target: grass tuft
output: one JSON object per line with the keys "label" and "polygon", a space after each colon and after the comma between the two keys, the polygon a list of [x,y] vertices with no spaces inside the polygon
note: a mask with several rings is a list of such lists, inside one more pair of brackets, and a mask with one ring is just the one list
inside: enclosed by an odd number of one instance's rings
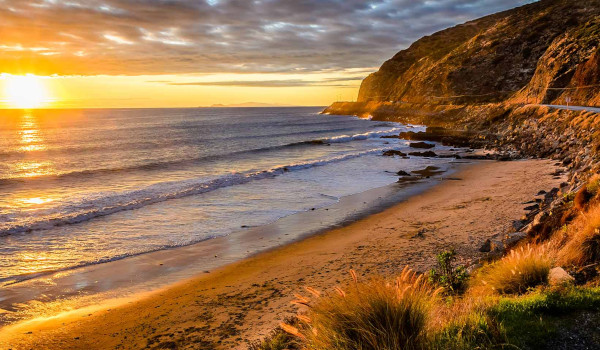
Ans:
{"label": "grass tuft", "polygon": [[558,252],[559,262],[564,265],[582,266],[592,264],[600,263],[600,205],[595,205],[579,216],[567,229],[567,233],[569,237],[564,247]]}
{"label": "grass tuft", "polygon": [[355,282],[345,290],[338,289],[335,293],[318,298],[311,308],[303,323],[302,332],[307,348],[317,350],[342,350],[359,349],[364,350],[427,349],[426,328],[430,309],[437,299],[440,289],[435,289],[423,277],[406,268],[398,278],[392,282],[381,279],[374,279],[367,282],[359,282],[352,273]]}
{"label": "grass tuft", "polygon": [[551,267],[551,260],[544,246],[534,246],[529,245],[512,250],[507,256],[483,268],[477,276],[476,284],[483,289],[490,289],[501,294],[520,294],[524,293],[529,289],[547,283],[549,271]]}

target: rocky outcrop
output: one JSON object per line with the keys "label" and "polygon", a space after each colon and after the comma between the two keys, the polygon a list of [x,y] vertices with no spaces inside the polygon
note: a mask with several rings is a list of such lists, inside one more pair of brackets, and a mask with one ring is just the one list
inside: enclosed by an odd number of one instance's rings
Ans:
{"label": "rocky outcrop", "polygon": [[573,187],[593,173],[600,173],[600,113],[551,108],[541,104],[567,104],[583,106],[600,106],[600,0],[542,0],[531,4],[476,20],[424,37],[383,64],[381,68],[363,81],[357,102],[340,102],[332,104],[324,113],[335,114],[349,114],[370,119],[442,127],[425,133],[405,133],[397,137],[417,141],[435,141],[464,147],[500,149],[499,153],[513,157],[542,157],[555,159],[563,164],[570,173],[569,185]]}

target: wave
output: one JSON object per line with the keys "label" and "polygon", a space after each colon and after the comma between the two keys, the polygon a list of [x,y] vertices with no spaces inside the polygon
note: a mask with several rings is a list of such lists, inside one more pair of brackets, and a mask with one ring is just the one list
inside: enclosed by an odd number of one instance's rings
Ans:
{"label": "wave", "polygon": [[159,169],[163,170],[170,167],[179,166],[192,165],[200,162],[247,154],[251,154],[271,151],[281,149],[312,145],[321,145],[335,143],[342,143],[381,137],[382,136],[393,135],[406,130],[406,127],[396,127],[386,130],[374,131],[350,135],[342,135],[329,138],[316,139],[291,143],[231,152],[224,154],[216,154],[185,159],[165,160],[120,167],[89,169],[53,174],[42,175],[34,177],[18,177],[0,178],[0,186],[23,182],[31,183],[31,182],[70,178],[110,173],[151,170]]}
{"label": "wave", "polygon": [[397,134],[402,131],[406,131],[406,127],[397,127],[389,130],[375,131],[358,134],[337,136],[332,138],[326,139],[321,140],[326,143],[340,143],[353,141],[360,140],[364,140],[372,138],[375,138],[383,136],[387,136]]}
{"label": "wave", "polygon": [[316,167],[382,152],[391,148],[387,147],[352,153],[311,161],[279,166],[266,170],[256,170],[229,174],[213,178],[198,179],[158,183],[145,188],[116,194],[112,193],[99,194],[98,198],[93,198],[55,208],[50,211],[46,210],[28,221],[19,223],[10,221],[9,215],[0,216],[0,233],[0,237],[18,233],[49,229],[59,226],[79,223],[123,211],[137,209],[153,204],[183,197],[200,194],[227,187],[247,183],[251,181],[274,177],[290,171],[294,171]]}
{"label": "wave", "polygon": [[[25,154],[30,155],[37,153],[46,155],[51,154],[68,154],[70,155],[83,153],[88,154],[91,152],[105,151],[108,143],[112,149],[123,149],[142,150],[157,149],[167,147],[194,146],[198,145],[199,140],[195,138],[183,135],[185,136],[173,137],[165,140],[149,141],[147,138],[130,141],[123,138],[109,138],[94,140],[86,144],[82,144],[62,145],[59,140],[52,143],[46,143],[44,149],[37,150],[15,149],[11,149],[6,151],[0,150],[0,158],[21,157]],[[320,133],[343,132],[353,129],[351,128],[338,128],[336,129],[307,131],[276,133],[268,135],[268,138],[296,136],[311,133]],[[253,139],[267,137],[266,135],[238,135],[232,136],[202,138],[202,143],[220,142],[224,142],[236,140]]]}

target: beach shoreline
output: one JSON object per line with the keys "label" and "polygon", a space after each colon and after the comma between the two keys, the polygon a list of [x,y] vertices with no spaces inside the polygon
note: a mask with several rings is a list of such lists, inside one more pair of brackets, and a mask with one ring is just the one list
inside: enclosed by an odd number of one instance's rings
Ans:
{"label": "beach shoreline", "polygon": [[348,270],[353,268],[363,275],[392,275],[408,264],[420,271],[425,271],[433,264],[434,256],[439,250],[453,246],[465,263],[479,258],[478,248],[484,240],[504,229],[523,214],[523,203],[533,198],[539,190],[548,190],[564,180],[553,176],[554,162],[547,160],[525,160],[509,162],[484,161],[463,167],[451,178],[387,209],[350,223],[244,259],[157,291],[114,305],[104,305],[9,326],[0,330],[0,345],[15,349],[35,348],[39,349],[164,348],[170,344],[182,348],[244,349],[248,341],[259,339],[295,309],[289,304],[294,294],[307,285],[324,290],[344,282]]}
{"label": "beach shoreline", "polygon": [[[41,274],[34,274],[31,278],[2,285],[0,301],[0,322],[0,327],[54,313],[58,314],[70,309],[82,309],[97,304],[112,303],[116,300],[130,299],[160,289],[273,249],[346,225],[393,206],[436,185],[463,167],[473,163],[473,161],[458,161],[449,163],[442,172],[431,177],[409,177],[408,181],[401,181],[339,198],[337,203],[289,215],[267,224],[253,227],[243,227],[229,235],[214,237],[192,244],[153,251],[110,261]],[[119,271],[119,275],[112,272]]]}

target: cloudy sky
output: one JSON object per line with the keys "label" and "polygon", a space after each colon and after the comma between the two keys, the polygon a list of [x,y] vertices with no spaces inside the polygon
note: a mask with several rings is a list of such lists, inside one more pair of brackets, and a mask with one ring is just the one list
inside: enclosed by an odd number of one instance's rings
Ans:
{"label": "cloudy sky", "polygon": [[[90,97],[94,90],[107,89],[113,91],[112,95],[105,91],[94,96],[96,103],[129,106],[153,106],[158,103],[168,106],[189,106],[216,103],[234,103],[253,100],[286,104],[326,104],[333,99],[354,97],[361,79],[374,70],[385,60],[420,37],[462,22],[530,2],[526,0],[386,0],[370,1],[344,0],[0,0],[0,72],[16,74],[58,75],[47,81],[62,98],[63,106],[82,106],[94,104]],[[149,93],[166,95],[149,98]]]}

